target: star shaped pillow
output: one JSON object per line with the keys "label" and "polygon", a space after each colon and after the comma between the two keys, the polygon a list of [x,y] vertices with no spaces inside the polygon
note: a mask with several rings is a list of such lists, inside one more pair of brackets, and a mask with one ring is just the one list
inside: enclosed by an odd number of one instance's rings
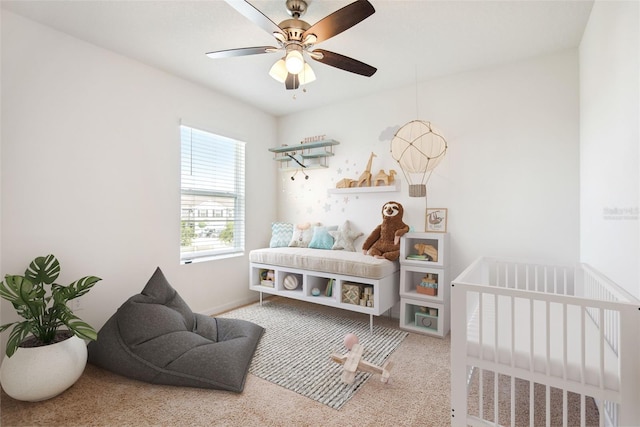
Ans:
{"label": "star shaped pillow", "polygon": [[351,230],[351,226],[348,220],[344,222],[344,224],[336,231],[329,231],[329,233],[334,239],[334,243],[332,247],[333,250],[342,250],[355,252],[354,241],[359,237],[363,235],[362,231],[359,233]]}

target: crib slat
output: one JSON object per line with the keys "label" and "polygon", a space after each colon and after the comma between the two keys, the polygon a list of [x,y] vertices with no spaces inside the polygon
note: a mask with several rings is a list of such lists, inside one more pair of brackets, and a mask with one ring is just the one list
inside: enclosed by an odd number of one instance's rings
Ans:
{"label": "crib slat", "polygon": [[515,427],[515,378],[512,374],[511,377],[511,383],[510,404],[510,411],[511,427]]}
{"label": "crib slat", "polygon": [[580,414],[581,418],[580,423],[581,427],[586,427],[586,407],[585,394],[581,392],[580,398],[581,396],[580,407]]}
{"label": "crib slat", "polygon": [[498,391],[499,385],[499,375],[497,371],[494,371],[494,399],[493,397],[494,403],[494,419],[495,425],[500,425],[499,422],[499,395]]}
{"label": "crib slat", "polygon": [[484,399],[483,395],[484,383],[484,377],[483,372],[485,371],[481,368],[479,368],[479,391],[478,395],[479,405],[479,415],[480,419],[484,420]]}
{"label": "crib slat", "polygon": [[509,287],[509,265],[507,264],[505,264],[505,268],[504,270],[505,274],[504,281],[504,287]]}
{"label": "crib slat", "polygon": [[[484,303],[484,293],[479,292],[478,313],[479,354],[480,360],[484,360],[484,342],[483,337]],[[483,394],[484,382],[483,369],[479,369],[479,394],[478,398],[479,402],[479,413],[480,419],[484,419],[484,401]]]}
{"label": "crib slat", "polygon": [[531,379],[529,382],[529,389],[530,387],[529,394],[529,420],[530,418],[529,424],[530,426],[534,426],[534,383]]}
{"label": "crib slat", "polygon": [[500,320],[502,320],[498,318],[500,312],[499,307],[499,298],[497,294],[493,294],[494,302],[494,307],[495,311],[494,320],[494,361],[497,365],[499,362],[499,328]]}
{"label": "crib slat", "polygon": [[484,312],[484,293],[480,292],[479,291],[478,314],[478,325],[479,347],[479,354],[480,360],[484,360],[484,350],[483,352],[484,346],[483,334]]}
{"label": "crib slat", "polygon": [[568,361],[568,350],[567,346],[568,336],[567,311],[567,303],[563,301],[562,308],[562,323],[563,345],[563,379],[565,380],[567,379]]}
{"label": "crib slat", "polygon": [[[563,348],[562,352],[563,362],[563,379],[566,380],[567,378],[568,363],[567,344],[568,336],[567,313],[567,303],[563,301],[562,308],[562,332]],[[568,394],[566,389],[563,389],[563,426],[566,427],[568,426]]]}
{"label": "crib slat", "polygon": [[512,295],[510,298],[511,308],[510,316],[511,332],[510,355],[511,368],[515,366],[515,331],[516,327],[515,322],[515,299]]}
{"label": "crib slat", "polygon": [[545,319],[546,326],[545,324],[546,334],[545,332],[546,338],[546,374],[548,375],[550,374],[551,358],[551,330],[550,307],[550,302],[546,300],[545,305],[545,313],[546,321]]}
{"label": "crib slat", "polygon": [[551,425],[551,400],[550,396],[551,394],[549,385],[546,385],[545,389],[546,407],[546,418],[545,416],[546,421],[545,425],[548,427],[552,426]]}
{"label": "crib slat", "polygon": [[604,308],[600,307],[599,310],[600,327],[599,328],[599,355],[600,359],[599,370],[599,378],[600,388],[604,391],[604,380],[605,372],[604,359],[605,341],[604,328],[605,330],[604,319]]}
{"label": "crib slat", "polygon": [[549,293],[548,286],[548,271],[547,266],[544,266],[543,269],[544,278],[543,283],[543,292],[548,293]]}
{"label": "crib slat", "polygon": [[[499,366],[499,328],[500,320],[498,316],[500,312],[499,307],[499,298],[497,294],[493,294],[494,302],[494,307],[495,311],[494,320],[494,363]],[[499,426],[499,421],[498,419],[499,415],[498,411],[499,407],[499,396],[498,392],[499,382],[498,371],[494,369],[494,396],[493,400],[494,406],[494,422]],[[505,265],[505,270],[507,270],[507,265]]]}
{"label": "crib slat", "polygon": [[587,314],[585,306],[581,304],[580,309],[580,319],[581,325],[580,329],[581,340],[580,344],[581,354],[580,356],[581,360],[581,380],[582,384],[586,384],[586,375],[585,364],[586,348],[585,350],[586,345],[585,343],[586,339],[585,322],[585,318]]}
{"label": "crib slat", "polygon": [[563,420],[562,422],[564,427],[568,427],[568,393],[566,389],[563,389]]}
{"label": "crib slat", "polygon": [[529,366],[532,373],[534,372],[534,300],[530,298],[529,302],[530,308],[529,330],[530,338],[529,361]]}

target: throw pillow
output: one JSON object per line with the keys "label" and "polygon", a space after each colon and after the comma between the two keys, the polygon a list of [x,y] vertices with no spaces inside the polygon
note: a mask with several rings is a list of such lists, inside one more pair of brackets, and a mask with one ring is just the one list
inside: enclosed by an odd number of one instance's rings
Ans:
{"label": "throw pillow", "polygon": [[313,231],[312,224],[308,222],[296,225],[293,231],[293,234],[288,245],[290,247],[294,247],[307,248],[313,236]]}
{"label": "throw pillow", "polygon": [[293,224],[280,222],[273,222],[272,225],[272,234],[270,242],[269,247],[273,248],[278,247],[287,247],[291,239],[293,232]]}
{"label": "throw pillow", "polygon": [[324,249],[331,249],[334,243],[334,239],[329,233],[330,230],[333,231],[337,230],[338,226],[315,226],[313,229],[313,236],[308,246],[309,248]]}
{"label": "throw pillow", "polygon": [[343,250],[355,252],[354,241],[364,233],[360,232],[356,232],[352,230],[350,222],[347,219],[341,227],[336,231],[329,231],[329,234],[335,239],[332,249],[337,250]]}

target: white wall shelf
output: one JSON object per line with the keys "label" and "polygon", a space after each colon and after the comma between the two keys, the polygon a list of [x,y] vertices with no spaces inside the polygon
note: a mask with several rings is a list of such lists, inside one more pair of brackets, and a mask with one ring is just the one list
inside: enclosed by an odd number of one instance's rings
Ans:
{"label": "white wall shelf", "polygon": [[327,193],[336,194],[359,193],[366,193],[389,192],[400,191],[400,181],[396,180],[391,185],[385,186],[376,186],[358,187],[336,188],[329,188]]}
{"label": "white wall shelf", "polygon": [[269,149],[269,151],[275,153],[274,160],[278,162],[280,171],[291,171],[301,169],[315,169],[327,167],[327,158],[334,156],[333,150],[333,146],[338,145],[340,142],[333,140],[323,140],[321,141],[309,142],[290,146],[286,145]]}
{"label": "white wall shelf", "polygon": [[295,171],[300,170],[308,171],[318,169],[324,169],[328,168],[328,165],[322,164],[305,164],[305,167],[303,168],[296,163],[292,162],[294,166],[290,163],[286,166],[281,166],[278,171],[285,172],[291,172]]}

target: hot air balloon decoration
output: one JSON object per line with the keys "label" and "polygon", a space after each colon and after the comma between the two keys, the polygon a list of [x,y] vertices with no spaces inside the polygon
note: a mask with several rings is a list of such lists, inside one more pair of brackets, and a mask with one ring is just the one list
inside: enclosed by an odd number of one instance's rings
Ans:
{"label": "hot air balloon decoration", "polygon": [[433,171],[440,163],[444,157],[447,150],[447,143],[441,132],[433,126],[429,121],[414,120],[401,127],[395,134],[391,141],[391,154],[393,158],[399,165],[409,185],[409,197],[426,197],[426,185]]}

